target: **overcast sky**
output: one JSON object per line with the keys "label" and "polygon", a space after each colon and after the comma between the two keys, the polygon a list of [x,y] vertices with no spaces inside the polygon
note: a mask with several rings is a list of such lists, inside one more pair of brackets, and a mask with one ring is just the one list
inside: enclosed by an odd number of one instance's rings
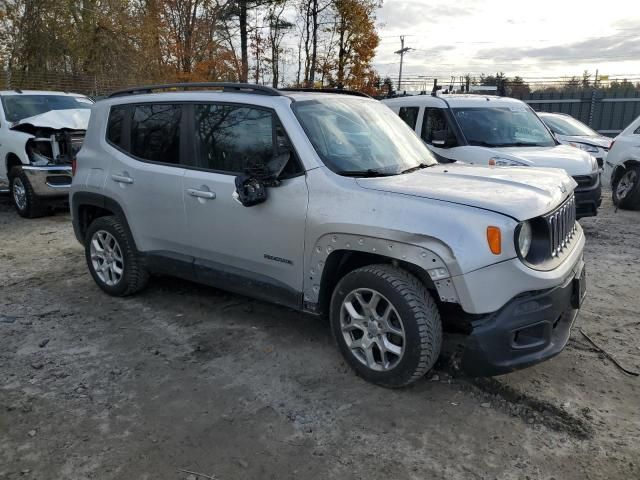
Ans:
{"label": "overcast sky", "polygon": [[600,74],[635,74],[640,78],[640,3],[636,0],[579,1],[571,0],[537,0],[533,2],[490,0],[386,0],[378,15],[381,39],[374,64],[382,76],[390,75],[397,83],[399,56],[392,53],[400,48],[400,35],[405,34],[405,46],[416,49],[405,55],[403,77],[408,78],[419,75],[436,76],[448,79],[449,75],[492,73],[503,70],[508,76],[541,77],[571,75],[581,75],[585,68],[593,73],[598,69]]}

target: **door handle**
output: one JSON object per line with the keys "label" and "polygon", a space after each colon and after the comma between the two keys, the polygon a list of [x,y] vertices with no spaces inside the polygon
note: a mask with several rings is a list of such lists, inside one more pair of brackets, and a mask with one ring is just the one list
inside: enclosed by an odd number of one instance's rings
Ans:
{"label": "door handle", "polygon": [[133,178],[123,175],[113,174],[111,177],[113,181],[117,182],[118,183],[129,184],[133,184],[134,182]]}
{"label": "door handle", "polygon": [[208,191],[189,188],[188,190],[187,188],[187,193],[191,196],[199,198],[208,199],[213,199],[217,198],[215,192]]}

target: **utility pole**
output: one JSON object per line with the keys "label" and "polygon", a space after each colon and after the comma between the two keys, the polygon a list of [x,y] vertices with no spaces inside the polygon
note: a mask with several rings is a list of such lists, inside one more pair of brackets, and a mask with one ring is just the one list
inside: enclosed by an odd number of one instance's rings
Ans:
{"label": "utility pole", "polygon": [[401,90],[402,72],[403,64],[403,60],[404,54],[411,50],[411,48],[407,47],[404,46],[404,43],[405,37],[403,34],[401,37],[400,35],[401,45],[401,49],[393,53],[401,55],[400,56],[400,62],[399,75],[397,91],[400,92]]}

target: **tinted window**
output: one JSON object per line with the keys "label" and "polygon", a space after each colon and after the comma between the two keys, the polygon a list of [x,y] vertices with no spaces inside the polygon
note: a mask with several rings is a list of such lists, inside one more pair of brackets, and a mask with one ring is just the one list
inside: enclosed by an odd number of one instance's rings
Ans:
{"label": "tinted window", "polygon": [[[254,165],[267,163],[274,157],[274,140],[273,118],[270,111],[255,108],[207,104],[194,106],[195,113],[196,167],[239,174]],[[286,141],[286,136],[281,136],[278,141]]]}
{"label": "tinted window", "polygon": [[438,108],[427,108],[424,113],[423,124],[421,135],[424,140],[429,143],[432,143],[434,133],[443,130],[447,131],[447,135],[450,140],[455,140],[455,136],[449,127],[444,111]]}
{"label": "tinted window", "polygon": [[157,105],[135,105],[131,128],[131,154],[146,160],[172,164],[179,164],[180,132],[181,105],[172,105],[161,104]]}
{"label": "tinted window", "polygon": [[107,127],[107,140],[119,147],[124,147],[122,133],[124,120],[127,109],[125,106],[116,106],[111,108],[109,115]]}
{"label": "tinted window", "polygon": [[401,119],[405,121],[411,128],[415,130],[419,109],[418,107],[401,107],[399,111],[399,115]]}

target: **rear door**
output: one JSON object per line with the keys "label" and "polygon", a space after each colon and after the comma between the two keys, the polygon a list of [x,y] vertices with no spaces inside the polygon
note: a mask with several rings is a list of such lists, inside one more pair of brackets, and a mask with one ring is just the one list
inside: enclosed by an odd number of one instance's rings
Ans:
{"label": "rear door", "polygon": [[274,112],[268,109],[251,106],[205,103],[191,105],[191,119],[195,143],[190,164],[185,174],[183,192],[189,242],[195,256],[196,273],[202,281],[240,292],[251,290],[253,294],[275,302],[299,307],[302,288],[304,240],[308,195],[305,175],[294,152],[290,156],[279,186],[268,188],[266,202],[247,208],[234,198],[236,176],[246,171],[248,167],[258,165],[291,148]]}
{"label": "rear door", "polygon": [[148,103],[111,107],[107,132],[107,141],[113,148],[112,162],[106,180],[108,194],[121,205],[125,213],[138,249],[145,252],[170,253],[186,253],[184,209],[182,191],[182,182],[185,171],[179,163],[185,143],[181,130],[184,121],[183,106],[179,104],[155,104]]}

